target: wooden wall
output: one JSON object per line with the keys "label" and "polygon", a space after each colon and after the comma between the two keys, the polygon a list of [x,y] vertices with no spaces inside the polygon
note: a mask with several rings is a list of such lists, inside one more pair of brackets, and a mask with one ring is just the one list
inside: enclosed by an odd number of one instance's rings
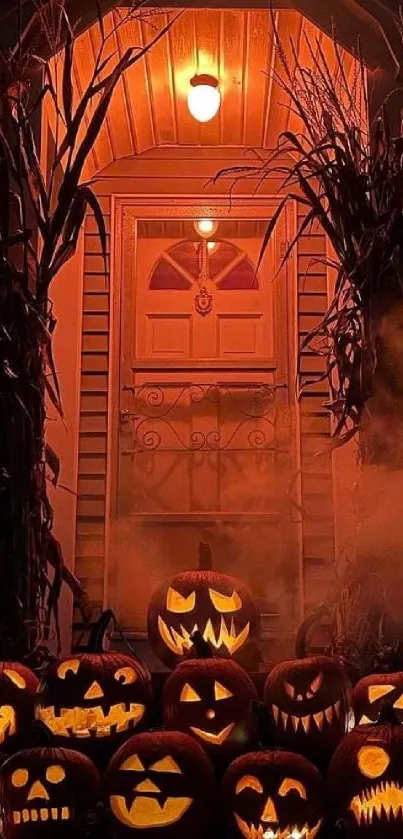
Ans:
{"label": "wooden wall", "polygon": [[[81,371],[76,559],[76,572],[86,585],[96,617],[103,604],[105,569],[106,502],[108,426],[108,389],[110,290],[104,274],[100,247],[93,216],[86,219],[84,246],[83,320]],[[329,448],[330,436],[330,419],[322,403],[327,397],[327,386],[323,383],[310,389],[301,399],[298,419],[300,428],[304,599],[306,612],[325,597],[332,580],[334,553],[334,532],[332,464]],[[222,149],[209,149],[202,152],[196,149],[176,150],[155,149],[137,158],[128,158],[114,163],[96,180],[95,187],[104,212],[108,235],[111,230],[112,196],[121,194],[158,196],[175,193],[182,196],[205,195],[228,195],[228,180],[206,188],[206,181],[223,166],[246,162],[237,149],[226,149],[224,160]],[[296,262],[298,277],[298,330],[300,339],[314,326],[327,307],[327,283],[326,268],[319,263],[326,251],[325,237],[316,229],[304,235],[299,241]],[[312,380],[323,371],[323,361],[312,352],[307,351],[301,356],[299,374],[304,381]],[[274,181],[265,185],[269,194],[275,194],[281,184]],[[251,184],[243,182],[238,190],[243,193],[251,193]]]}

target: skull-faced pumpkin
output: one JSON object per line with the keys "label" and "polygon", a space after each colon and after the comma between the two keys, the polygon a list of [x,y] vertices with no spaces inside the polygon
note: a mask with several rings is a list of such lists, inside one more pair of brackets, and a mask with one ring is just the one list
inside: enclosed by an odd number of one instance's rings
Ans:
{"label": "skull-faced pumpkin", "polygon": [[228,767],[224,776],[221,789],[226,812],[244,839],[314,839],[319,833],[324,817],[324,784],[318,770],[303,757],[287,752],[273,751],[251,752],[238,758]]}
{"label": "skull-faced pumpkin", "polygon": [[358,725],[373,725],[379,720],[382,707],[385,702],[389,703],[393,706],[397,719],[403,724],[403,672],[395,672],[397,673],[379,674],[373,674],[363,678],[355,685],[353,695],[353,702],[356,720]]}
{"label": "skull-faced pumpkin", "polygon": [[252,747],[255,734],[255,727],[252,704],[257,698],[256,688],[248,675],[236,662],[227,659],[201,658],[182,662],[169,676],[164,686],[162,705],[164,724],[169,728],[182,731],[195,737],[215,763],[227,762],[237,755]]}
{"label": "skull-faced pumpkin", "polygon": [[62,749],[36,748],[18,752],[7,760],[0,769],[0,800],[4,835],[5,839],[43,839],[55,837],[66,839],[77,836],[77,829],[85,821],[85,815],[94,809],[100,798],[100,780],[97,770],[89,758],[75,751]]}
{"label": "skull-faced pumpkin", "polygon": [[115,835],[119,837],[144,836],[150,839],[178,839],[178,837],[199,836],[203,834],[211,817],[211,807],[215,793],[215,785],[212,767],[202,748],[189,736],[180,732],[154,731],[135,735],[120,748],[110,762],[104,780],[104,801],[110,811]]}
{"label": "skull-faced pumpkin", "polygon": [[274,742],[278,745],[301,753],[318,765],[324,765],[330,757],[336,746],[352,724],[352,689],[348,678],[342,668],[336,660],[325,656],[316,656],[309,658],[283,662],[275,666],[269,674],[265,686],[265,701],[269,709],[272,722]]}
{"label": "skull-faced pumpkin", "polygon": [[26,667],[16,662],[0,662],[0,749],[4,749],[8,744],[9,740],[23,733],[29,726],[34,716],[34,704],[38,681],[35,675]]}
{"label": "skull-faced pumpkin", "polygon": [[200,553],[200,562],[198,570],[179,573],[165,581],[154,593],[148,608],[148,635],[151,646],[156,654],[168,667],[172,668],[189,654],[192,647],[191,636],[197,629],[220,657],[234,658],[243,663],[254,654],[259,636],[259,616],[250,592],[239,580],[234,577],[216,572],[211,569],[211,553],[202,545]]}
{"label": "skull-faced pumpkin", "polygon": [[69,745],[92,756],[111,753],[116,746],[130,735],[146,718],[152,699],[150,676],[144,665],[134,658],[115,652],[88,653],[67,657],[52,664],[41,684],[37,703],[36,716],[49,730],[58,744]]}
{"label": "skull-faced pumpkin", "polygon": [[381,714],[381,722],[373,726],[366,725],[358,727],[343,738],[332,759],[328,774],[329,794],[335,818],[340,819],[345,823],[347,837],[365,837],[369,839],[400,839],[403,835],[403,771],[401,757],[403,753],[403,728],[400,724],[383,723]]}

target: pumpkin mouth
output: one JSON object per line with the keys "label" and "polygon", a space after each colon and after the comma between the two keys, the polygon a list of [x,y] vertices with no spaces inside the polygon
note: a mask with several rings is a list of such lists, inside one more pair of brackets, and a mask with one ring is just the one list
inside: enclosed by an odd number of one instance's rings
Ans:
{"label": "pumpkin mouth", "polygon": [[326,724],[331,726],[334,720],[340,718],[341,712],[341,704],[339,700],[336,703],[321,711],[303,716],[298,716],[281,711],[278,706],[272,704],[272,711],[276,725],[280,726],[280,720],[284,731],[292,727],[295,733],[300,729],[307,734],[314,729],[322,731]]}
{"label": "pumpkin mouth", "polygon": [[205,641],[210,643],[217,650],[224,646],[232,656],[243,645],[249,636],[250,624],[248,621],[238,634],[235,628],[234,620],[232,617],[228,627],[223,615],[222,614],[219,631],[215,632],[211,619],[207,620],[204,630],[202,630],[196,622],[189,632],[181,623],[178,631],[173,628],[168,626],[161,616],[158,616],[158,626],[161,637],[169,649],[176,655],[182,655],[193,646],[191,636],[195,631],[200,631]]}
{"label": "pumpkin mouth", "polygon": [[122,732],[136,725],[144,715],[145,708],[144,704],[134,703],[127,704],[119,703],[111,706],[108,712],[104,712],[101,706],[86,708],[81,707],[67,708],[61,708],[59,714],[54,706],[38,709],[38,717],[50,730],[54,735],[66,737],[75,736],[79,738],[99,737],[106,737],[112,734]]}
{"label": "pumpkin mouth", "polygon": [[5,705],[0,707],[0,745],[10,736],[14,735],[16,732],[16,715],[13,707],[11,706]]}
{"label": "pumpkin mouth", "polygon": [[148,796],[136,796],[129,810],[124,797],[119,795],[112,795],[110,798],[110,804],[112,812],[119,821],[130,827],[141,828],[153,828],[159,826],[165,826],[177,822],[188,809],[192,803],[193,799],[185,797],[168,797],[162,806],[156,798]]}
{"label": "pumpkin mouth", "polygon": [[234,811],[234,815],[239,828],[245,839],[295,839],[314,839],[318,832],[322,823],[322,818],[311,828],[306,822],[301,828],[294,825],[289,825],[282,829],[278,824],[267,825],[259,824],[256,827],[253,823],[249,824],[242,819]]}
{"label": "pumpkin mouth", "polygon": [[53,807],[51,808],[42,807],[39,809],[35,808],[31,809],[24,809],[21,811],[13,811],[12,817],[14,825],[31,822],[41,821],[43,822],[53,820],[53,821],[70,820],[71,816],[70,808],[65,806],[60,808]]}
{"label": "pumpkin mouth", "polygon": [[235,723],[231,723],[219,732],[215,733],[200,729],[196,727],[190,726],[190,730],[204,741],[217,745],[221,745],[228,737],[234,727]]}
{"label": "pumpkin mouth", "polygon": [[361,823],[369,825],[373,822],[375,815],[380,821],[386,817],[388,821],[395,819],[403,820],[403,789],[393,781],[391,782],[384,782],[364,791],[353,798],[349,808],[354,814],[359,826]]}

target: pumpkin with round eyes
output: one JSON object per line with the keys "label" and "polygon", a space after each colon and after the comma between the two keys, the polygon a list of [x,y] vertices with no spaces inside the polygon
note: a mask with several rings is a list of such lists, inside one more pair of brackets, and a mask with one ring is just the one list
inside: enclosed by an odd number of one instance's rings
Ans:
{"label": "pumpkin with round eyes", "polygon": [[78,836],[85,820],[85,816],[94,810],[100,798],[100,778],[97,770],[89,758],[72,750],[46,748],[35,748],[18,752],[3,763],[0,770],[0,797],[4,839],[60,839],[71,839]]}
{"label": "pumpkin with round eyes", "polygon": [[335,819],[342,820],[345,825],[345,834],[352,839],[365,836],[369,839],[400,839],[403,835],[403,771],[401,757],[403,750],[403,729],[392,712],[386,707],[381,713],[379,722],[373,726],[367,725],[359,726],[344,737],[335,752],[330,765],[328,778],[330,799]]}
{"label": "pumpkin with round eyes", "polygon": [[324,820],[325,805],[324,800],[324,783],[318,770],[304,758],[289,752],[274,751],[251,752],[238,758],[228,767],[222,782],[221,791],[227,817],[232,821],[239,834],[246,839],[308,839],[315,839],[318,835]]}
{"label": "pumpkin with round eyes", "polygon": [[233,658],[246,666],[248,662],[256,658],[260,631],[258,612],[249,591],[238,579],[212,570],[211,553],[208,545],[201,543],[199,569],[179,573],[168,579],[154,592],[148,608],[148,637],[153,650],[163,663],[172,668],[192,652],[191,634],[198,629],[206,642],[210,643],[220,657]]}
{"label": "pumpkin with round eyes", "polygon": [[216,793],[212,767],[202,748],[189,736],[180,732],[153,731],[135,735],[122,746],[113,757],[107,769],[104,780],[104,801],[111,814],[114,836],[119,837],[147,837],[151,839],[178,839],[191,836],[203,836],[212,817],[212,806]]}
{"label": "pumpkin with round eyes", "polygon": [[403,672],[395,672],[397,673],[377,674],[372,674],[363,678],[355,685],[353,695],[353,702],[356,720],[358,725],[374,725],[379,719],[382,707],[385,702],[389,703],[393,706],[396,716],[400,723],[403,723]]}
{"label": "pumpkin with round eyes", "polygon": [[353,723],[352,700],[352,689],[348,678],[341,666],[336,660],[325,656],[317,656],[309,658],[283,662],[275,666],[269,674],[266,682],[264,694],[272,722],[273,736],[276,745],[301,753],[323,768],[327,763],[337,745]]}
{"label": "pumpkin with round eyes", "polygon": [[19,735],[24,735],[33,719],[35,697],[38,685],[38,681],[33,672],[19,662],[0,662],[0,748],[3,749],[14,743]]}
{"label": "pumpkin with round eyes", "polygon": [[40,686],[37,701],[36,716],[47,728],[58,745],[67,745],[84,752],[98,761],[108,759],[119,744],[133,734],[135,728],[145,724],[152,704],[151,677],[144,665],[138,659],[113,651],[100,653],[85,653],[66,657],[51,664]]}
{"label": "pumpkin with round eyes", "polygon": [[183,731],[196,738],[216,765],[227,764],[229,760],[253,746],[256,734],[252,703],[258,698],[255,686],[245,671],[235,661],[210,657],[188,660],[179,664],[165,682],[162,700],[163,722],[169,728]]}

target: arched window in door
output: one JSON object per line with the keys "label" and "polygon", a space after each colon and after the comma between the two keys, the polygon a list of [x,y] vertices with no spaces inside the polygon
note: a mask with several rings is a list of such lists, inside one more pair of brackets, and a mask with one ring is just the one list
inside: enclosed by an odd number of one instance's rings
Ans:
{"label": "arched window in door", "polygon": [[228,241],[215,242],[202,240],[197,242],[185,241],[173,245],[160,255],[152,272],[149,286],[150,290],[189,290],[202,284],[212,283],[217,290],[225,291],[250,290],[258,290],[259,286],[254,265],[246,253]]}

